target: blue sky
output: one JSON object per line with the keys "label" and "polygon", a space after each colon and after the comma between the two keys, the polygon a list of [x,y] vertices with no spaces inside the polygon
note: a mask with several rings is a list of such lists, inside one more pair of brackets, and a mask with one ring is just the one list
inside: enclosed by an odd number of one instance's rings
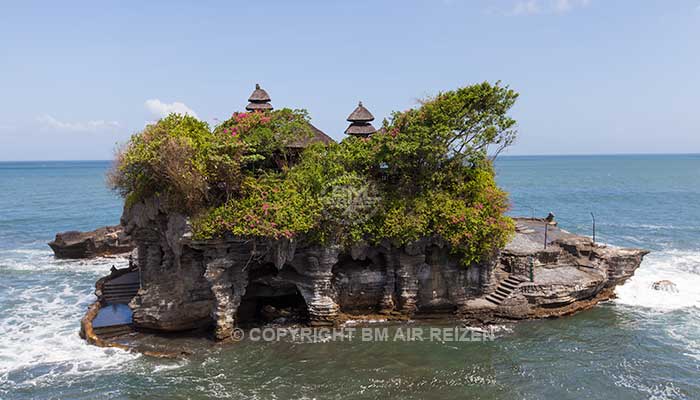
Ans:
{"label": "blue sky", "polygon": [[391,112],[415,106],[416,99],[470,83],[501,80],[522,94],[512,114],[519,122],[519,138],[508,154],[675,153],[700,152],[700,1],[522,0],[482,1],[450,0],[426,1],[353,1],[138,2],[116,1],[57,2],[3,1],[0,6],[0,160],[109,159],[115,146],[169,110],[191,111],[210,123],[244,107],[256,81],[269,91],[275,107],[308,108],[314,124],[338,140],[342,138],[348,115],[360,99],[380,120]]}

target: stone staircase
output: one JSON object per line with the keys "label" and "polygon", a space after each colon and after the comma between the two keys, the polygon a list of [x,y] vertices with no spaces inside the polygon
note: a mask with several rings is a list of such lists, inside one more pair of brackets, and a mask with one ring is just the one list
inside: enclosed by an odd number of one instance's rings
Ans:
{"label": "stone staircase", "polygon": [[93,330],[96,335],[103,339],[111,338],[128,334],[134,332],[133,328],[131,324],[123,324],[119,325],[100,327],[94,327]]}
{"label": "stone staircase", "polygon": [[485,299],[495,305],[499,305],[509,297],[520,285],[520,284],[527,279],[513,275],[510,275],[510,276],[501,282],[494,292],[486,296]]}
{"label": "stone staircase", "polygon": [[140,287],[138,271],[133,271],[120,276],[105,283],[102,290],[102,299],[108,304],[126,304],[130,302],[132,298],[136,295]]}
{"label": "stone staircase", "polygon": [[527,234],[535,233],[536,231],[530,228],[525,225],[520,223],[516,223],[515,229],[516,227],[516,232]]}

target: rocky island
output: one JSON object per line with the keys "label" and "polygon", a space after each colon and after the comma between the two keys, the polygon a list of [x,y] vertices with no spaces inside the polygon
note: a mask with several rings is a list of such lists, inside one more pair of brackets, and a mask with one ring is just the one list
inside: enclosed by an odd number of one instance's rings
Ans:
{"label": "rocky island", "polygon": [[119,155],[110,180],[126,200],[121,223],[136,247],[129,269],[117,270],[97,282],[97,299],[82,322],[82,335],[94,344],[127,346],[110,339],[134,332],[209,332],[218,340],[230,340],[234,328],[280,319],[317,326],[340,324],[349,319],[378,318],[400,320],[437,317],[477,323],[568,315],[614,296],[613,289],[632,275],[648,251],[607,246],[562,230],[550,219],[506,217],[507,195],[496,187],[490,156],[513,142],[515,121],[506,114],[518,95],[506,87],[484,83],[446,92],[423,102],[419,108],[393,114],[378,131],[371,123],[374,118],[361,102],[349,117],[348,138],[338,145],[310,123],[304,111],[272,108],[268,94],[258,86],[250,97],[247,112],[235,114],[213,130],[190,116],[171,115],[137,134]]}

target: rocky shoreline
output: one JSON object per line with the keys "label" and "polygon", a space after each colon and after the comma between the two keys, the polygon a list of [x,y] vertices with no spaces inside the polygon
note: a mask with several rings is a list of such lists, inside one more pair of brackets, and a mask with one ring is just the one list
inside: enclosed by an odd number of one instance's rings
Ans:
{"label": "rocky shoreline", "polygon": [[49,247],[53,250],[56,258],[63,259],[82,259],[103,256],[119,255],[131,252],[136,247],[129,236],[124,232],[124,228],[120,225],[99,228],[89,232],[71,231],[57,233],[54,240],[48,243]]}
{"label": "rocky shoreline", "polygon": [[[381,319],[386,321],[431,318],[465,321],[469,324],[485,324],[508,320],[558,317],[584,310],[614,296],[614,288],[633,275],[648,250],[628,249],[594,243],[590,238],[569,233],[544,219],[516,218],[517,227],[515,236],[493,261],[464,267],[438,239],[426,238],[409,246],[396,247],[387,242],[377,246],[357,246],[347,249],[336,246],[320,246],[287,240],[269,241],[233,238],[205,241],[192,240],[187,221],[183,216],[162,211],[157,199],[136,205],[125,211],[121,222],[137,247],[130,271],[138,274],[138,289],[127,302],[132,314],[130,332],[178,333],[196,330],[199,335],[211,335],[218,341],[229,340],[235,327],[266,323],[272,320],[302,322],[311,326],[332,326],[351,320]],[[97,287],[98,304],[110,304]],[[83,320],[83,331],[90,331],[90,318]],[[99,286],[113,278],[108,277],[97,282]],[[128,347],[128,335],[119,338]],[[101,345],[94,337],[90,342]]]}

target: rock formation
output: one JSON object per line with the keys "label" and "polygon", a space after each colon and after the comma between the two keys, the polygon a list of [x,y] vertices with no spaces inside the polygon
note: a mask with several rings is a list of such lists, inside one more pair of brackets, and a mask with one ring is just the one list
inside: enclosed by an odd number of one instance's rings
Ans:
{"label": "rock formation", "polygon": [[667,280],[659,280],[661,281],[657,281],[652,284],[652,289],[671,293],[678,293],[678,289],[676,284],[671,281]]}
{"label": "rock formation", "polygon": [[128,235],[125,234],[122,225],[104,227],[88,232],[72,231],[57,233],[54,241],[47,243],[54,252],[56,258],[67,259],[77,259],[90,258],[99,256],[123,254],[131,252],[135,246]]}
{"label": "rock formation", "polygon": [[529,318],[565,315],[612,297],[614,287],[631,276],[647,252],[639,249],[625,249],[595,244],[588,238],[571,234],[552,225],[548,226],[548,244],[544,247],[544,219],[518,219],[519,231],[500,255],[490,262],[463,267],[439,239],[426,238],[408,246],[396,247],[387,242],[377,246],[359,245],[348,249],[337,246],[322,246],[290,240],[259,240],[230,237],[218,240],[193,241],[186,219],[181,215],[164,212],[156,198],[126,209],[121,222],[138,247],[138,264],[141,270],[141,289],[131,303],[134,326],[161,331],[180,331],[213,325],[216,338],[226,340],[238,324],[269,320],[270,309],[301,309],[312,325],[334,324],[351,316],[384,314],[387,318],[400,319],[439,315],[488,321],[501,318]]}

